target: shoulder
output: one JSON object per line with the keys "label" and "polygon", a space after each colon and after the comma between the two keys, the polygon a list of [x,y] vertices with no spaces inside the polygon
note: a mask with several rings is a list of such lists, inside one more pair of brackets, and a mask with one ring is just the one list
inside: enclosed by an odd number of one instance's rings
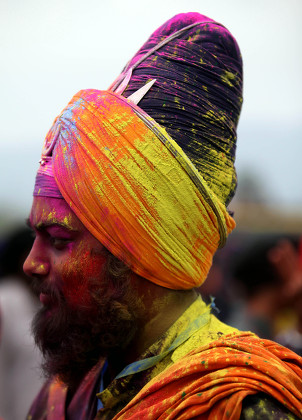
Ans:
{"label": "shoulder", "polygon": [[239,330],[222,322],[215,316],[211,313],[207,314],[207,306],[199,297],[190,308],[190,313],[188,310],[188,323],[194,324],[198,319],[207,317],[207,321],[198,328],[189,336],[187,340],[177,347],[172,354],[171,358],[174,363],[182,358],[189,353],[197,349],[208,346],[211,343],[215,342],[224,336],[228,336],[234,334],[239,334]]}
{"label": "shoulder", "polygon": [[257,394],[248,396],[243,400],[242,405],[242,410],[240,420],[272,420],[270,419],[279,420],[294,420],[298,418],[284,406],[272,397],[263,393],[259,393]]}
{"label": "shoulder", "polygon": [[46,419],[46,411],[47,403],[51,381],[49,379],[42,387],[32,404],[26,418],[27,420],[32,419],[42,419],[40,420]]}
{"label": "shoulder", "polygon": [[28,414],[26,418],[28,420],[46,420],[48,417],[48,412],[51,411],[59,415],[56,418],[65,418],[60,416],[64,411],[65,402],[66,396],[66,388],[55,378],[51,378],[45,382],[32,404]]}

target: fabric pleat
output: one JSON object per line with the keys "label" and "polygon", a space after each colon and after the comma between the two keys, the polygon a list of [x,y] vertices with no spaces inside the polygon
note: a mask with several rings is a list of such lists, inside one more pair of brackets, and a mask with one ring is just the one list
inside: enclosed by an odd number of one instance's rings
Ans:
{"label": "fabric pleat", "polygon": [[[240,420],[243,399],[247,396],[262,392],[277,400],[297,417],[302,419],[302,369],[301,358],[290,350],[271,341],[261,339],[251,333],[235,333],[214,341],[191,352],[152,380],[136,395],[124,409],[115,416],[114,420],[129,420],[142,418],[150,420],[160,419],[164,420],[199,418],[197,419]],[[273,413],[267,413],[267,418],[274,418]]]}

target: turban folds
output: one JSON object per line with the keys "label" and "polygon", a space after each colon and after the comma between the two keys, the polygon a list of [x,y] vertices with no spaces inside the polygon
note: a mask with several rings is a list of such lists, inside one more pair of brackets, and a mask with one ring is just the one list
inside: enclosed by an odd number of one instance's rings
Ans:
{"label": "turban folds", "polygon": [[[50,166],[60,193],[89,231],[118,258],[125,262],[136,273],[158,285],[173,289],[188,289],[199,286],[205,280],[217,247],[223,243],[236,224],[225,208],[235,190],[236,176],[234,165],[236,130],[241,104],[241,58],[236,42],[225,28],[202,15],[191,13],[176,16],[156,31],[133,58],[109,91],[88,90],[80,91],[58,117],[46,138],[42,155],[52,159],[42,161],[42,165]],[[139,107],[125,97],[145,84],[151,78],[156,78],[156,82],[142,100]],[[48,195],[39,188],[39,181],[34,194],[39,196]],[[165,44],[156,50],[164,40]],[[231,64],[227,66],[227,56]]]}
{"label": "turban folds", "polygon": [[[122,95],[128,97],[152,78],[157,80],[146,96],[140,101],[139,106],[168,132],[190,159],[211,189],[227,206],[234,195],[237,184],[236,172],[234,166],[236,147],[236,129],[242,105],[242,61],[240,51],[236,41],[229,31],[222,25],[199,13],[186,13],[177,15],[166,22],[154,32],[129,62],[121,76],[122,81],[125,73],[131,71],[131,77]],[[119,78],[112,88],[119,89]]]}
{"label": "turban folds", "polygon": [[[124,98],[111,92],[92,90],[85,90],[76,95],[64,111],[56,120],[45,141],[45,149],[54,142],[52,165],[56,182],[64,198],[71,208],[91,233],[117,257],[127,263],[134,272],[155,283],[168,288],[179,289],[187,289],[200,285],[205,278],[212,262],[212,257],[219,244],[220,237],[217,215],[227,233],[234,227],[234,222],[227,212],[224,205],[208,190],[206,199],[181,164],[168,148],[143,121],[144,116],[158,129],[180,156],[186,157],[177,145],[159,125]],[[209,203],[212,199],[215,203],[217,216]],[[209,190],[205,182],[199,177],[205,189]],[[192,176],[198,176],[196,169]]]}

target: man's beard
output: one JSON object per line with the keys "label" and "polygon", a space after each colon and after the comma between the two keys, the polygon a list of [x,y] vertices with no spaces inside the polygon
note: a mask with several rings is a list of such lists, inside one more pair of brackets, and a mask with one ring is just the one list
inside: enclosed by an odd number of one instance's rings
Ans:
{"label": "man's beard", "polygon": [[80,306],[74,309],[67,303],[62,293],[58,290],[45,285],[40,285],[36,288],[41,292],[45,291],[50,297],[52,304],[51,308],[43,307],[34,318],[32,328],[36,343],[42,352],[44,357],[42,368],[46,377],[58,375],[59,379],[71,388],[76,386],[83,377],[100,359],[121,351],[131,342],[137,330],[137,304],[131,292],[129,274],[119,275],[114,278],[110,275],[102,275],[100,279],[90,284],[91,303],[87,306]]}

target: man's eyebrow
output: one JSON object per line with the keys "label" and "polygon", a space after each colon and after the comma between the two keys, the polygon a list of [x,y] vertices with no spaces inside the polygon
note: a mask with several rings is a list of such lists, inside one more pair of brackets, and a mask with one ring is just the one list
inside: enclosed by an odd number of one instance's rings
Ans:
{"label": "man's eyebrow", "polygon": [[43,221],[36,223],[38,224],[33,225],[29,217],[26,221],[27,226],[32,229],[34,228],[37,230],[41,230],[49,228],[47,227],[52,227],[57,226],[66,229],[66,230],[75,232],[79,230],[77,229],[72,227],[68,224],[63,221],[56,220],[56,219],[48,221]]}

